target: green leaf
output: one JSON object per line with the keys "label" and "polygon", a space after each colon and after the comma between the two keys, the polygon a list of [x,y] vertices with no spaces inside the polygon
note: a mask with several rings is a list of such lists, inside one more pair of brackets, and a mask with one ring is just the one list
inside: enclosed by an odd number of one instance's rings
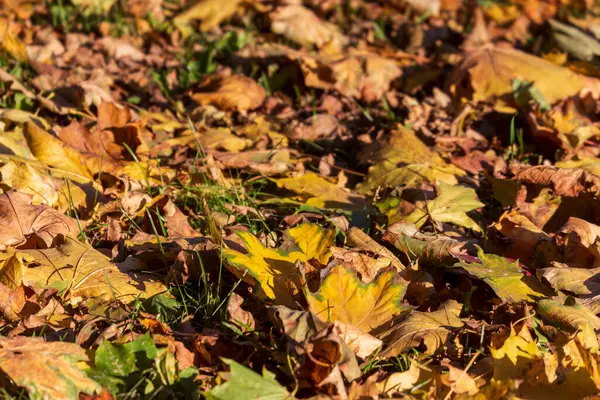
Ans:
{"label": "green leaf", "polygon": [[157,349],[150,335],[146,334],[129,343],[114,345],[105,340],[98,348],[95,355],[95,365],[97,369],[113,376],[120,377],[126,377],[135,372],[150,366],[157,354]]}
{"label": "green leaf", "polygon": [[413,211],[406,219],[411,222],[420,227],[430,218],[438,222],[452,223],[461,226],[480,232],[480,227],[466,213],[484,206],[484,204],[480,202],[474,189],[456,185],[450,185],[443,182],[438,182],[439,194],[435,199],[427,201],[424,208]]}
{"label": "green leaf", "polygon": [[525,276],[520,267],[518,261],[512,263],[507,259],[503,257],[491,254],[484,253],[482,249],[478,247],[478,257],[480,262],[469,263],[462,261],[455,264],[452,268],[461,268],[466,271],[469,275],[482,280],[490,286],[502,301],[509,302],[532,301],[550,294],[546,288],[533,276]]}
{"label": "green leaf", "polygon": [[227,364],[230,368],[229,377],[226,382],[213,388],[204,394],[207,400],[293,400],[294,398],[287,390],[276,381],[274,374],[264,368],[262,376],[257,373],[233,360],[223,358],[223,362]]}

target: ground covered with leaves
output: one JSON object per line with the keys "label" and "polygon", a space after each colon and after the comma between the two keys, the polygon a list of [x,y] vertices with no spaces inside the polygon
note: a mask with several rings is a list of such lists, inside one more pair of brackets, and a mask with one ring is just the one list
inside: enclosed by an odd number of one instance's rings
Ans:
{"label": "ground covered with leaves", "polygon": [[600,388],[600,139],[600,7],[587,0],[139,0],[0,0],[0,391],[5,399],[337,399],[432,398],[438,399],[581,398],[596,396]]}

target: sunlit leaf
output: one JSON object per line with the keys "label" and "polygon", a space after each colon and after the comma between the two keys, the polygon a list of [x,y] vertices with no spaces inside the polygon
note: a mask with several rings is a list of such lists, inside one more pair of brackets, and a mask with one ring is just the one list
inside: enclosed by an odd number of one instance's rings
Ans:
{"label": "sunlit leaf", "polygon": [[262,376],[257,373],[233,360],[223,358],[223,362],[230,367],[230,372],[225,374],[227,381],[213,388],[204,394],[208,400],[214,400],[257,399],[282,400],[293,400],[295,397],[288,392],[286,388],[280,385],[275,378],[275,374],[273,374],[264,367]]}
{"label": "sunlit leaf", "polygon": [[478,253],[479,262],[468,262],[462,261],[454,264],[453,268],[462,268],[470,275],[482,280],[489,285],[502,300],[508,302],[534,301],[547,295],[547,291],[535,277],[525,275],[519,266],[518,261],[512,262],[505,258],[500,256],[484,253],[480,247]]}
{"label": "sunlit leaf", "polygon": [[12,338],[6,338],[0,337],[0,369],[6,374],[19,386],[26,388],[29,393],[31,399],[43,399],[72,400],[79,399],[79,393],[92,395],[101,391],[102,387],[88,376],[78,363],[88,361],[88,357],[85,350],[77,344],[65,342],[46,342],[41,338],[19,336]]}
{"label": "sunlit leaf", "polygon": [[425,207],[417,209],[406,218],[409,221],[420,227],[430,218],[435,221],[442,222],[451,223],[471,229],[477,232],[481,230],[478,224],[467,215],[466,213],[484,206],[484,204],[480,202],[474,189],[464,187],[458,185],[454,186],[441,182],[439,184],[439,194],[435,199],[427,201]]}
{"label": "sunlit leaf", "polygon": [[333,243],[333,236],[329,230],[310,224],[302,224],[288,231],[287,234],[291,240],[276,250],[265,248],[255,236],[247,232],[241,232],[237,233],[244,243],[246,252],[245,254],[232,249],[222,249],[223,255],[232,272],[239,277],[243,277],[255,287],[255,295],[264,300],[272,300],[277,304],[293,306],[294,302],[289,292],[288,281],[292,282],[299,288],[301,287],[298,274],[298,270],[295,265],[295,261],[306,261],[312,258],[325,262],[330,256],[328,249]]}
{"label": "sunlit leaf", "polygon": [[408,283],[397,276],[394,271],[385,271],[379,274],[373,282],[366,284],[362,283],[354,272],[342,266],[335,266],[324,279],[318,292],[308,294],[309,305],[312,312],[320,318],[326,321],[333,321],[338,320],[368,332],[397,316],[410,310],[409,306],[402,304],[402,300],[406,292]]}

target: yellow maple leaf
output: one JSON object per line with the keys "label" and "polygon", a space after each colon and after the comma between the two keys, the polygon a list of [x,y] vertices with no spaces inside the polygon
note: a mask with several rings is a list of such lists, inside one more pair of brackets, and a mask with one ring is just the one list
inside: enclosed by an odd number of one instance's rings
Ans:
{"label": "yellow maple leaf", "polygon": [[362,282],[354,272],[341,265],[336,265],[330,272],[323,281],[317,293],[308,293],[307,297],[311,311],[325,321],[339,321],[350,324],[366,332],[370,331],[389,321],[394,317],[408,311],[410,307],[401,303],[408,287],[408,282],[398,277],[395,271],[391,270],[380,273],[374,281],[366,284]]}
{"label": "yellow maple leaf", "polygon": [[277,250],[267,248],[253,235],[248,232],[236,232],[244,243],[247,253],[245,254],[232,249],[223,249],[222,253],[230,270],[237,276],[242,277],[255,287],[255,295],[263,300],[274,300],[275,303],[294,307],[294,302],[288,288],[288,283],[290,279],[299,289],[301,286],[298,274],[298,270],[295,265],[296,261],[306,261],[313,258],[325,264],[331,255],[328,249],[333,243],[335,232],[313,224],[302,224],[285,232],[289,239]]}

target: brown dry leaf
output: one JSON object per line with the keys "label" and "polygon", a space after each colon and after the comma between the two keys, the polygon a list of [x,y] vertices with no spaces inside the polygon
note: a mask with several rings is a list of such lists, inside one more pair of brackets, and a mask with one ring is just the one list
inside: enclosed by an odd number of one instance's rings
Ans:
{"label": "brown dry leaf", "polygon": [[543,242],[550,242],[550,237],[526,217],[520,214],[515,210],[503,214],[494,226],[497,231],[503,234],[506,239],[510,241],[510,246],[505,256],[514,258],[518,258],[522,261],[529,260],[534,253],[537,245]]}
{"label": "brown dry leaf", "polygon": [[65,237],[64,242],[51,249],[12,251],[2,254],[2,262],[0,268],[0,281],[10,287],[16,287],[22,284],[34,288],[42,289],[53,286],[70,295],[71,302],[75,304],[84,299],[101,299],[107,301],[114,300],[128,303],[139,296],[146,298],[166,291],[166,287],[148,275],[140,273],[135,265],[115,264],[100,252],[70,237]]}
{"label": "brown dry leaf", "polygon": [[568,221],[560,229],[560,233],[565,234],[564,243],[564,256],[571,266],[576,267],[581,267],[600,266],[600,245],[595,243],[600,235],[600,227],[582,219],[574,217],[570,217]]}
{"label": "brown dry leaf", "polygon": [[77,235],[80,231],[76,220],[65,215],[45,205],[32,205],[32,197],[26,194],[15,192],[11,192],[0,195],[0,245],[3,249],[9,246],[21,248],[47,248],[53,246],[58,235]]}
{"label": "brown dry leaf", "polygon": [[228,310],[229,317],[228,320],[232,323],[240,327],[241,331],[253,331],[255,327],[255,323],[254,318],[251,313],[242,309],[242,304],[244,300],[241,296],[236,293],[232,293],[230,297],[227,310]]}
{"label": "brown dry leaf", "polygon": [[98,42],[108,54],[109,56],[114,58],[118,60],[123,59],[129,58],[135,61],[141,61],[145,59],[145,55],[142,51],[126,40],[112,37],[104,37],[98,41]]}
{"label": "brown dry leaf", "polygon": [[[238,153],[252,145],[252,141],[249,139],[240,137],[233,134],[229,128],[220,127],[218,128],[201,129],[197,136],[203,151],[216,150],[224,150],[231,153]],[[237,155],[230,154],[230,157],[235,159]]]}
{"label": "brown dry leaf", "polygon": [[94,132],[90,132],[81,124],[73,120],[70,125],[58,131],[58,136],[62,141],[83,154],[91,154],[100,158],[100,162],[110,163],[110,159],[117,160],[131,159],[131,155],[127,149],[128,146],[134,152],[141,143],[142,128],[138,122],[132,122],[132,116],[129,108],[117,106],[114,102],[102,102],[98,108],[98,115],[96,127]]}
{"label": "brown dry leaf", "polygon": [[12,338],[0,338],[0,369],[6,374],[19,386],[26,388],[32,397],[42,399],[71,400],[77,398],[81,392],[91,395],[102,392],[102,386],[88,377],[86,373],[79,363],[90,360],[85,350],[77,344],[64,342],[46,342],[41,338],[19,336]]}
{"label": "brown dry leaf", "polygon": [[264,88],[250,78],[240,75],[225,76],[211,75],[204,80],[198,87],[191,96],[191,98],[202,105],[212,105],[218,108],[228,111],[244,111],[256,109],[262,105],[266,95]]}
{"label": "brown dry leaf", "polygon": [[576,196],[585,192],[594,194],[599,192],[600,186],[600,177],[579,168],[568,169],[566,168],[559,168],[551,166],[513,166],[510,171],[515,175],[513,179],[525,183],[551,186],[555,194],[562,196]]}
{"label": "brown dry leaf", "polygon": [[[584,88],[600,94],[600,80],[575,73],[566,68],[558,66],[545,60],[512,48],[504,47],[484,47],[469,53],[451,78],[451,84],[459,87],[466,78],[474,91],[473,97],[475,101],[487,100],[494,96],[501,99],[505,97],[512,98],[513,94],[513,80],[517,78],[522,81],[533,82],[536,88],[550,104],[559,100],[574,96]],[[569,82],[569,85],[561,85],[556,82]]]}
{"label": "brown dry leaf", "polygon": [[356,251],[353,251],[337,247],[333,247],[329,249],[332,253],[334,260],[339,260],[347,267],[358,273],[363,283],[367,283],[372,282],[377,275],[379,271],[391,265],[391,260],[387,258],[382,258],[376,259]]}
{"label": "brown dry leaf", "polygon": [[312,61],[306,57],[301,57],[306,84],[312,87],[323,89],[335,89],[347,96],[363,99],[368,102],[378,101],[388,92],[392,83],[402,75],[401,63],[395,59],[385,57],[369,51],[352,50],[348,53],[336,53],[332,55],[325,55]]}
{"label": "brown dry leaf", "polygon": [[322,20],[311,10],[299,4],[281,5],[268,15],[271,21],[271,29],[274,33],[282,35],[288,39],[302,46],[311,46],[322,47],[326,45],[330,45],[338,48],[344,45],[347,41],[337,26]]}
{"label": "brown dry leaf", "polygon": [[188,221],[188,217],[170,200],[168,200],[162,209],[162,216],[164,217],[168,236],[172,238],[186,238],[202,236],[199,232],[192,228]]}
{"label": "brown dry leaf", "polygon": [[337,335],[343,339],[344,341],[356,356],[365,359],[382,346],[383,342],[358,328],[337,320],[332,323],[335,326]]}
{"label": "brown dry leaf", "polygon": [[393,330],[384,340],[386,345],[381,355],[385,357],[393,357],[413,347],[417,347],[423,342],[426,347],[426,354],[433,354],[444,346],[451,332],[451,328],[457,328],[463,326],[463,320],[458,317],[462,308],[461,304],[453,300],[450,300],[440,306],[439,310],[432,312],[415,312],[405,320],[396,325]]}

